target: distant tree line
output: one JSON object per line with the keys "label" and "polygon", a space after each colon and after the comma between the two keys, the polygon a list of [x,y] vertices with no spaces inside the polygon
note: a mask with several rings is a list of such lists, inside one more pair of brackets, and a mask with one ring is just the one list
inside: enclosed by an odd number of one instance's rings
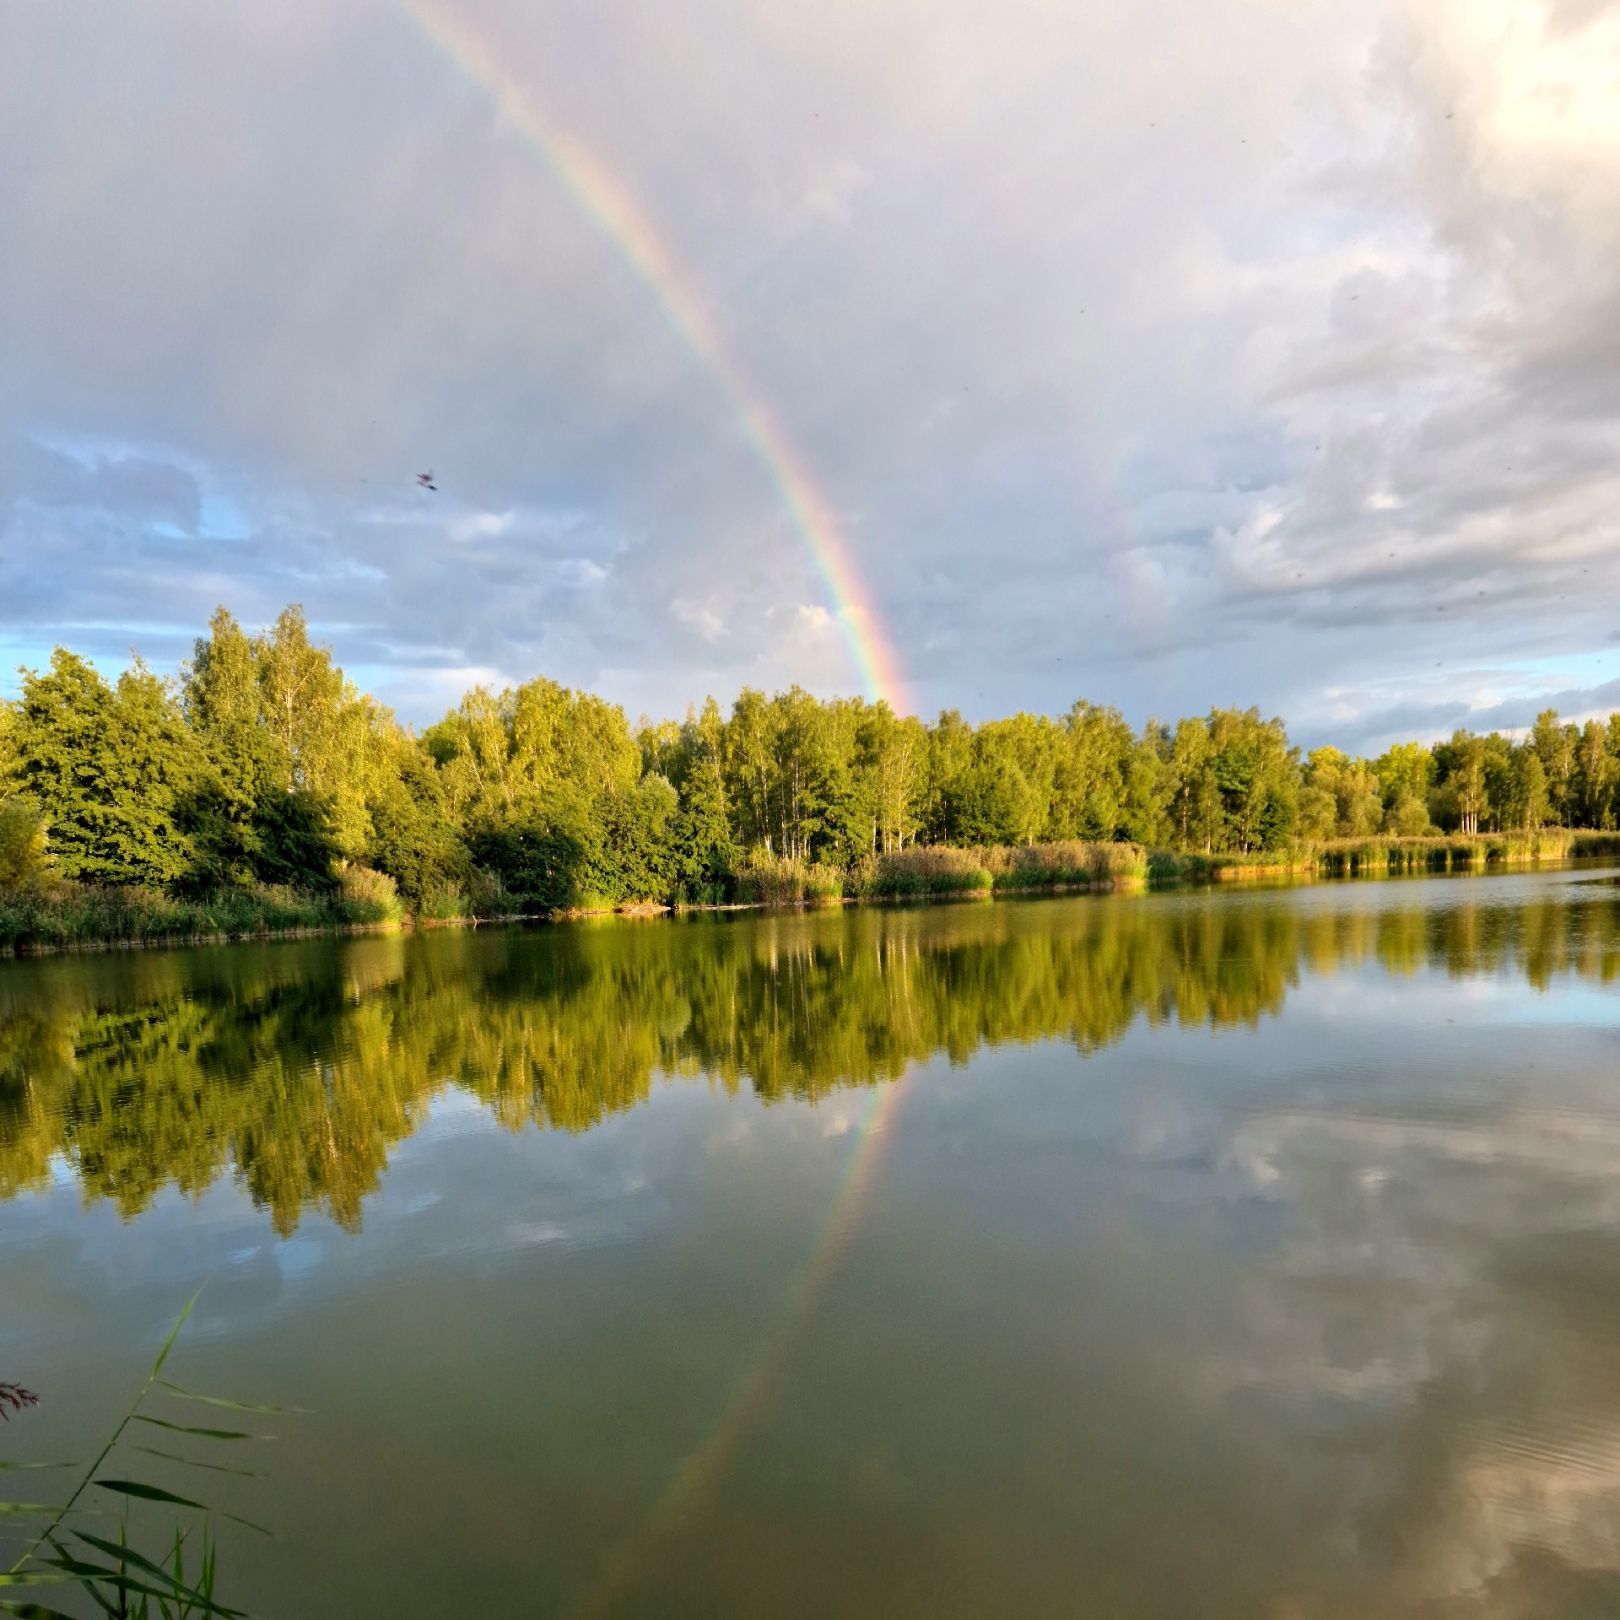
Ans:
{"label": "distant tree line", "polygon": [[1615,826],[1620,817],[1620,715],[1575,726],[1546,711],[1523,739],[1461,731],[1433,747],[1411,741],[1368,760],[1323,747],[1302,758],[1279,720],[1235,708],[1133,731],[1116,710],[1081,701],[1059,718],[1022,714],[973,726],[949,709],[930,724],[859,699],[820,700],[797,687],[771,697],[745,689],[726,713],[712,698],[680,720],[630,726],[621,708],[541,677],[498,693],[479,687],[419,736],[347,680],[292,606],[263,634],[249,634],[222,608],[177,678],[162,679],[139,661],[112,683],[76,654],[58,648],[44,671],[24,671],[19,699],[0,706],[0,890],[60,879],[91,885],[140,885],[183,895],[269,885],[315,894],[369,881],[388,884],[415,910],[444,915],[499,903],[546,908],[734,896],[750,871],[785,862],[844,868],[918,844],[976,846],[1070,839],[1133,841],[1152,848],[1251,854],[1340,837]]}

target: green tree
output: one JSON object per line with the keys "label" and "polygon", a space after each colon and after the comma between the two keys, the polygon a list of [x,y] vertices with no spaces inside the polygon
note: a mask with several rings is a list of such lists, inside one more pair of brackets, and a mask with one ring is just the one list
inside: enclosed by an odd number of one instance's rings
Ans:
{"label": "green tree", "polygon": [[1435,783],[1431,796],[1432,818],[1443,827],[1471,835],[1480,832],[1481,819],[1489,810],[1486,780],[1486,750],[1482,739],[1467,730],[1459,730],[1446,742],[1434,748]]}
{"label": "green tree", "polygon": [[139,661],[112,687],[84,660],[60,647],[53,652],[48,672],[25,672],[16,719],[15,745],[21,782],[46,819],[52,853],[65,876],[93,882],[166,884],[178,880],[189,868],[189,847],[176,810],[197,783],[199,760],[173,694]]}
{"label": "green tree", "polygon": [[1569,825],[1579,816],[1573,793],[1579,734],[1573,725],[1560,724],[1556,710],[1548,709],[1539,714],[1532,729],[1530,741],[1543,766],[1552,814],[1560,824]]}
{"label": "green tree", "polygon": [[17,793],[0,798],[0,892],[27,892],[40,886],[49,874],[50,862],[45,819],[38,805],[27,794]]}
{"label": "green tree", "polygon": [[1620,778],[1620,762],[1610,750],[1608,727],[1593,717],[1581,729],[1576,758],[1576,790],[1573,796],[1579,807],[1579,824],[1591,828],[1609,829],[1614,823],[1614,801],[1616,781]]}

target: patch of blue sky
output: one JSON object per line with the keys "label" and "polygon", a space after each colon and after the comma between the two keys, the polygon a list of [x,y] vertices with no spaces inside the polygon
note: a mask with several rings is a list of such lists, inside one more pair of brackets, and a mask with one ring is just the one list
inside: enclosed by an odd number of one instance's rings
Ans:
{"label": "patch of blue sky", "polygon": [[[53,648],[63,638],[43,631],[0,634],[0,699],[15,700],[21,694],[21,671],[45,669]],[[121,660],[99,662],[81,653],[105,675],[115,675],[124,664]]]}
{"label": "patch of blue sky", "polygon": [[201,535],[210,540],[241,541],[250,539],[255,529],[241,506],[208,478],[201,481],[198,524]]}
{"label": "patch of blue sky", "polygon": [[1560,683],[1592,684],[1620,677],[1620,645],[1603,648],[1597,648],[1500,661],[1494,668]]}
{"label": "patch of blue sky", "polygon": [[83,470],[92,471],[109,463],[132,460],[162,464],[182,469],[195,477],[202,477],[207,469],[193,457],[178,452],[164,444],[123,438],[92,435],[59,435],[46,432],[35,432],[31,436],[36,444],[73,460]]}

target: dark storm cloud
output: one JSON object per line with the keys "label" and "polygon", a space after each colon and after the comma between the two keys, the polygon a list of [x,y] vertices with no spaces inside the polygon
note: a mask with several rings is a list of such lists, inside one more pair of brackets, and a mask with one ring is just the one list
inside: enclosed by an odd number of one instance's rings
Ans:
{"label": "dark storm cloud", "polygon": [[[930,0],[760,8],[712,0],[661,13],[615,4],[567,11],[470,0],[454,9],[513,80],[640,197],[759,398],[769,401],[836,516],[925,709],[1063,708],[1077,694],[1119,704],[1134,720],[1236,700],[1368,736],[1393,712],[1431,713],[1430,670],[1513,666],[1608,643],[1620,581],[1620,118],[1609,93],[1620,44],[1610,9],[1325,5],[1297,15],[1243,0],[1119,12]],[[523,135],[402,10],[384,5],[199,7],[172,0],[126,15],[68,1],[10,13],[0,72],[0,254],[0,638],[36,657],[57,637],[119,659],[130,644],[172,663],[217,600],[255,624],[298,599],[348,663],[413,718],[428,718],[466,683],[547,672],[657,713],[744,683],[856,686],[830,597],[740,424],[737,398],[694,358],[658,302]],[[439,497],[410,487],[431,466]]]}

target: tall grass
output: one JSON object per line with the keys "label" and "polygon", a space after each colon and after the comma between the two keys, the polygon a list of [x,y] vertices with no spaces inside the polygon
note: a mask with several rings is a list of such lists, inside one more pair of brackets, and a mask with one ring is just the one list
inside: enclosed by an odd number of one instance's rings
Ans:
{"label": "tall grass", "polygon": [[944,846],[926,846],[880,856],[864,864],[857,874],[856,891],[863,897],[890,899],[917,898],[991,891],[993,880],[977,852]]}
{"label": "tall grass", "polygon": [[980,853],[997,891],[1079,887],[1113,887],[1146,880],[1148,873],[1148,854],[1140,845],[1124,842],[1094,842],[1071,840],[1021,846],[991,846]]}
{"label": "tall grass", "polygon": [[993,846],[971,849],[928,845],[878,857],[862,872],[857,893],[876,898],[920,898],[982,893],[1113,887],[1144,881],[1148,875],[1148,853],[1136,844],[1071,841],[1019,846]]}
{"label": "tall grass", "polygon": [[308,895],[279,885],[227,890],[184,899],[142,886],[104,887],[65,883],[37,891],[0,892],[0,950],[70,949],[102,944],[124,945],[254,937],[258,935],[397,922],[403,914],[391,880],[361,867],[342,873],[336,895]]}
{"label": "tall grass", "polygon": [[837,902],[844,893],[845,874],[840,868],[823,863],[808,863],[792,857],[773,856],[756,850],[735,874],[735,894],[739,903],[769,906]]}
{"label": "tall grass", "polygon": [[1491,864],[1511,865],[1569,858],[1577,844],[1577,835],[1560,827],[1535,830],[1467,836],[1396,837],[1330,841],[1316,849],[1316,865],[1324,874],[1336,876],[1365,875],[1421,871],[1463,870]]}
{"label": "tall grass", "polygon": [[[1583,852],[1583,840],[1600,841],[1604,835],[1578,834],[1558,827],[1537,830],[1476,835],[1376,836],[1359,839],[1342,839],[1257,852],[1194,852],[1155,850],[1149,858],[1149,879],[1155,883],[1198,882],[1296,872],[1335,877],[1378,876],[1425,871],[1463,871],[1485,867],[1562,860]],[[1615,851],[1620,853],[1620,837],[1614,838]]]}
{"label": "tall grass", "polygon": [[[247,1471],[188,1454],[202,1441],[210,1448],[263,1438],[212,1415],[208,1424],[183,1423],[183,1402],[247,1414],[270,1414],[278,1410],[191,1391],[163,1376],[166,1362],[199,1296],[194,1295],[173,1325],[147,1377],[108,1440],[58,1502],[0,1501],[0,1514],[27,1529],[27,1542],[0,1580],[8,1595],[0,1601],[0,1612],[52,1620],[70,1620],[54,1604],[63,1592],[78,1589],[114,1620],[191,1620],[205,1616],[242,1617],[242,1611],[225,1606],[216,1596],[217,1564],[210,1506],[198,1499],[148,1482],[149,1458],[209,1473],[252,1477]],[[178,1528],[164,1548],[144,1553],[131,1539],[130,1508],[141,1502],[202,1516],[196,1543],[188,1553],[189,1529]],[[62,1473],[78,1465],[6,1462],[0,1468]],[[109,1516],[117,1518],[117,1539],[105,1533]],[[249,1520],[223,1515],[267,1535]]]}
{"label": "tall grass", "polygon": [[1578,858],[1595,858],[1620,857],[1620,831],[1578,831],[1572,834],[1571,855]]}

